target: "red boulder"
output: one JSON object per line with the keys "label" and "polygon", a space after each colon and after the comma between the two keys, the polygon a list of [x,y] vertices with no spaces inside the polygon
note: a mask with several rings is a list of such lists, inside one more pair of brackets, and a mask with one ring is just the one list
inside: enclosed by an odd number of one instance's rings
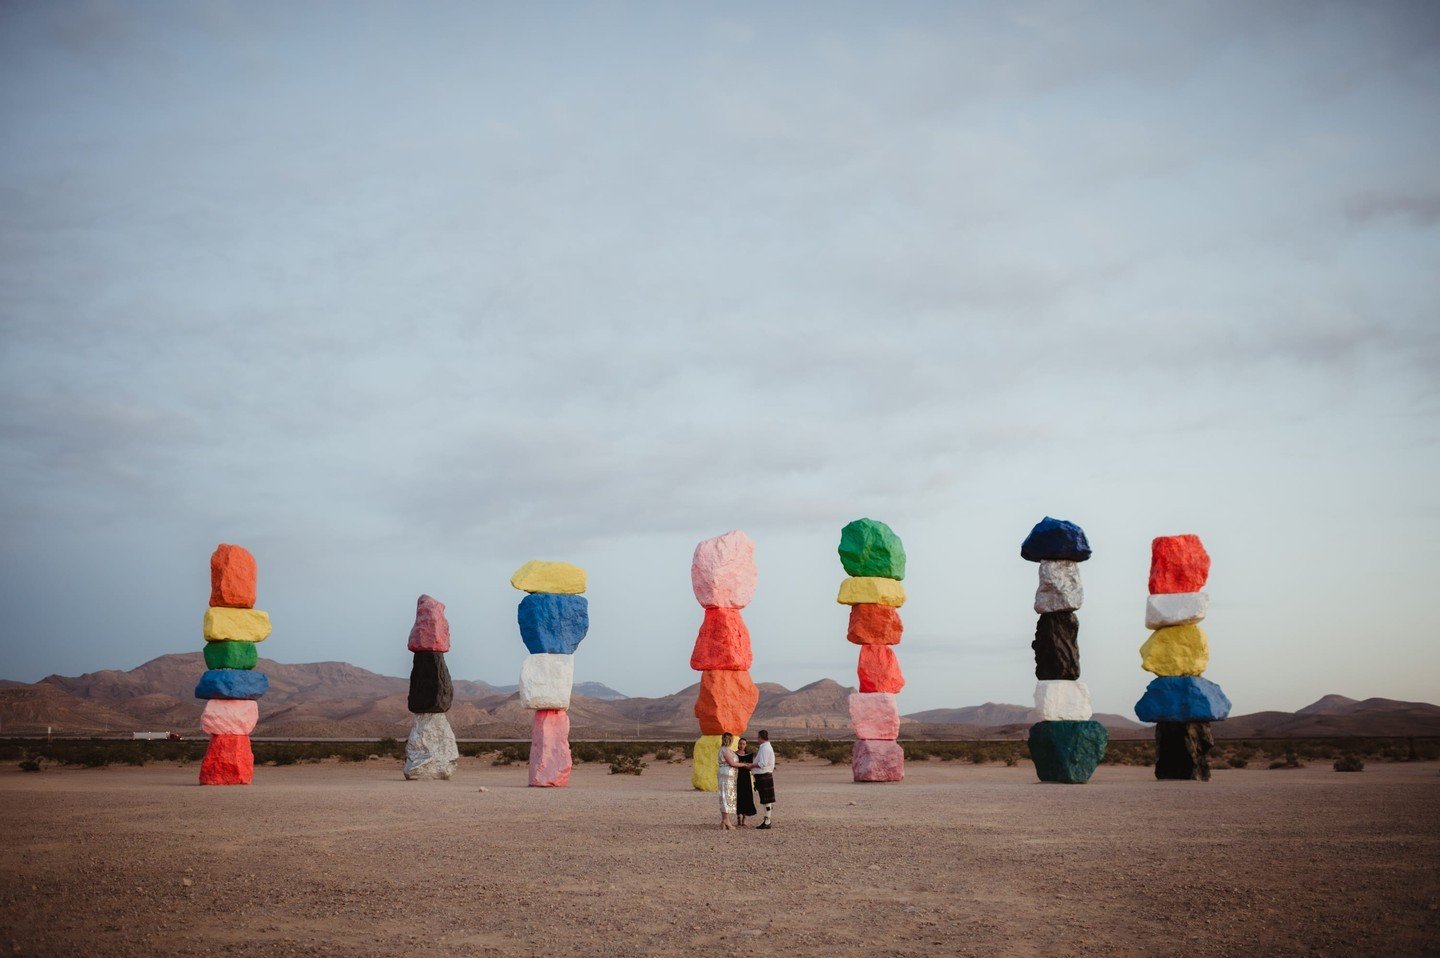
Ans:
{"label": "red boulder", "polygon": [[408,650],[412,652],[435,652],[444,653],[450,651],[450,630],[445,613],[445,604],[423,593],[417,600],[416,618],[408,639]]}
{"label": "red boulder", "polygon": [[741,735],[746,728],[759,698],[759,692],[747,671],[718,670],[702,672],[699,695],[694,710],[704,735],[718,735],[728,732]]}
{"label": "red boulder", "polygon": [[247,785],[252,783],[254,762],[249,735],[233,734],[218,734],[212,736],[201,766],[199,783],[203,785]]}
{"label": "red boulder", "polygon": [[703,621],[690,660],[691,668],[698,671],[719,670],[748,670],[753,661],[749,632],[740,610],[731,608],[705,608]]}
{"label": "red boulder", "polygon": [[209,605],[214,607],[253,609],[256,600],[257,566],[253,554],[238,545],[220,544],[211,556],[211,577],[212,589]]}
{"label": "red boulder", "polygon": [[1210,559],[1198,536],[1191,534],[1157,537],[1152,542],[1152,560],[1149,581],[1149,594],[1174,594],[1198,592],[1205,587],[1210,567]]}
{"label": "red boulder", "polygon": [[894,645],[900,643],[903,630],[903,624],[897,608],[874,603],[863,603],[851,606],[847,636],[849,642],[859,645]]}
{"label": "red boulder", "polygon": [[860,692],[881,692],[898,693],[903,689],[905,682],[895,652],[887,645],[863,645],[860,650],[857,672]]}

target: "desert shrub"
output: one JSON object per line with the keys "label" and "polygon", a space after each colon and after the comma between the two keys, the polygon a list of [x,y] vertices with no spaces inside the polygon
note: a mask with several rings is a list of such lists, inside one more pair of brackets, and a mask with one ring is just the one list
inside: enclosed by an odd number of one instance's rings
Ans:
{"label": "desert shrub", "polygon": [[638,758],[627,755],[617,755],[610,762],[610,775],[621,774],[641,775],[648,764]]}
{"label": "desert shrub", "polygon": [[529,762],[529,746],[525,744],[509,744],[498,750],[496,756],[492,761],[492,765],[499,766],[512,764],[516,762]]}
{"label": "desert shrub", "polygon": [[673,753],[671,749],[662,747],[656,750],[653,757],[658,761],[668,761],[673,757]]}
{"label": "desert shrub", "polygon": [[355,750],[346,750],[339,755],[341,762],[361,762],[366,761],[368,757],[368,753]]}
{"label": "desert shrub", "polygon": [[780,741],[772,740],[772,747],[778,759],[787,760],[800,760],[806,753],[806,747],[803,743],[792,741]]}
{"label": "desert shrub", "polygon": [[572,760],[576,762],[597,762],[604,761],[607,757],[603,748],[597,743],[581,742],[583,743],[572,743]]}
{"label": "desert shrub", "polygon": [[37,772],[41,771],[41,766],[38,760],[31,758],[26,758],[17,763],[20,770],[26,772]]}
{"label": "desert shrub", "polygon": [[1334,770],[1338,772],[1358,772],[1363,771],[1365,764],[1363,760],[1357,755],[1348,755],[1334,761],[1333,766]]}
{"label": "desert shrub", "polygon": [[1007,752],[1004,758],[1004,762],[1007,767],[1015,767],[1018,763],[1018,756],[1012,752]]}
{"label": "desert shrub", "polygon": [[1229,768],[1245,768],[1248,763],[1248,759],[1240,754],[1235,754],[1228,758],[1226,763]]}
{"label": "desert shrub", "polygon": [[812,753],[818,758],[827,761],[832,765],[841,764],[850,764],[852,756],[852,747],[848,745],[836,744],[829,744]]}
{"label": "desert shrub", "polygon": [[298,760],[294,754],[287,752],[275,755],[268,763],[277,766],[286,766],[296,764]]}

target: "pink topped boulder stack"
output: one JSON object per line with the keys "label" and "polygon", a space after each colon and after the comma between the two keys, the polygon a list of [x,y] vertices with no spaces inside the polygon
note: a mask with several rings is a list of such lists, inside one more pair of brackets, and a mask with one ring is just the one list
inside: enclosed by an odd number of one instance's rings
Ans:
{"label": "pink topped boulder stack", "polygon": [[753,541],[743,532],[737,530],[700,542],[694,552],[691,571],[693,593],[706,612],[689,660],[693,670],[701,672],[700,690],[694,710],[702,733],[693,751],[692,787],[706,791],[716,791],[719,740],[724,733],[743,734],[758,701],[759,692],[748,673],[753,661],[749,632],[741,611],[752,600],[758,578]]}
{"label": "pink topped boulder stack", "polygon": [[203,785],[247,785],[253,782],[253,754],[250,737],[258,721],[258,699],[268,689],[267,677],[254,669],[258,661],[257,644],[271,633],[268,614],[254,609],[257,587],[257,564],[251,552],[237,545],[219,544],[211,557],[211,594],[203,625],[206,669],[194,693],[207,701],[201,717],[201,728],[211,738],[200,769],[199,782]]}
{"label": "pink topped boulder stack", "polygon": [[414,717],[406,745],[406,758],[402,773],[407,780],[449,780],[457,769],[459,754],[452,728],[446,715],[453,701],[453,687],[445,657],[450,648],[451,637],[444,603],[428,595],[421,595],[417,600],[415,619],[407,641],[407,648],[413,655],[407,706]]}
{"label": "pink topped boulder stack", "polygon": [[904,627],[897,609],[906,601],[901,581],[905,576],[906,554],[900,538],[884,522],[862,517],[843,527],[838,552],[848,577],[842,584],[837,601],[850,607],[847,641],[860,646],[857,670],[859,690],[849,696],[849,709],[856,738],[852,751],[852,774],[855,782],[901,782],[904,775],[904,751],[897,741],[900,725],[896,695],[906,684],[893,648],[901,639]]}

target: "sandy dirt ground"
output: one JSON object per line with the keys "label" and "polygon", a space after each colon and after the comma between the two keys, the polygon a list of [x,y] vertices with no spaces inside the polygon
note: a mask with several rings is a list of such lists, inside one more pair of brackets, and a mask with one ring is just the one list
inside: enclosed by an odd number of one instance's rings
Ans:
{"label": "sandy dirt ground", "polygon": [[1373,765],[1361,774],[1336,774],[1326,765],[1294,770],[1225,770],[1209,784],[1155,783],[1148,768],[1103,767],[1088,786],[1039,785],[1028,768],[914,762],[903,785],[855,785],[844,768],[818,763],[781,763],[776,829],[720,832],[715,796],[688,789],[688,765],[653,763],[643,776],[611,776],[604,765],[581,766],[566,790],[525,789],[525,769],[467,760],[449,783],[406,783],[395,761],[261,768],[251,788],[198,788],[195,765],[0,773],[0,949],[23,955],[814,955],[1390,955],[1440,953],[1440,771],[1435,763]]}

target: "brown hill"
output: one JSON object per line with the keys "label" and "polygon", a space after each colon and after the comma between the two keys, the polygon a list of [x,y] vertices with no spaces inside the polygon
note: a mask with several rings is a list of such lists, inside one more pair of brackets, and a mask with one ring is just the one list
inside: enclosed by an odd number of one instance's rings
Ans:
{"label": "brown hill", "polygon": [[1296,712],[1268,711],[1232,717],[1214,728],[1218,737],[1230,738],[1440,736],[1440,706],[1378,698],[1359,701],[1336,695],[1329,695]]}

